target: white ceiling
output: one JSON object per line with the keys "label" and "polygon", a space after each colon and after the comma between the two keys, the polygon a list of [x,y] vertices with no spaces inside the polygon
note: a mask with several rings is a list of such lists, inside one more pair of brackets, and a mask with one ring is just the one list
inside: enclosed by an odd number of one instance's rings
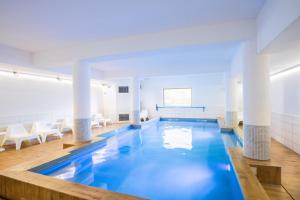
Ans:
{"label": "white ceiling", "polygon": [[266,53],[270,55],[270,59],[269,63],[271,72],[275,72],[278,71],[295,66],[300,64],[300,17],[297,18],[291,25],[280,33],[270,44],[266,49],[265,47],[264,53]]}
{"label": "white ceiling", "polygon": [[34,52],[74,45],[97,40],[141,34],[151,32],[156,32],[193,26],[255,18],[265,0],[120,0],[42,0],[28,0],[24,1],[16,0],[0,0],[0,43],[26,50]]}
{"label": "white ceiling", "polygon": [[269,46],[268,46],[264,49],[264,53],[267,53],[272,54],[284,51],[300,45],[300,17],[294,21],[289,27],[284,30],[271,42]]}
{"label": "white ceiling", "polygon": [[143,52],[125,55],[104,57],[92,66],[102,71],[108,77],[133,76],[141,76],[174,75],[183,74],[206,73],[225,72],[229,66],[239,44],[238,42],[229,42],[231,43],[215,44],[167,49],[163,49],[149,52]]}

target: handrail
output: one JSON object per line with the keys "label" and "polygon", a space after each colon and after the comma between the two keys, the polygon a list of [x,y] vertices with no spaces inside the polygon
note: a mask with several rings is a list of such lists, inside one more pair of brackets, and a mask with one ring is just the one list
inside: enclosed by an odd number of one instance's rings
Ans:
{"label": "handrail", "polygon": [[205,112],[206,107],[204,106],[158,106],[156,103],[156,111],[160,110],[158,109],[171,108],[202,108],[203,112]]}

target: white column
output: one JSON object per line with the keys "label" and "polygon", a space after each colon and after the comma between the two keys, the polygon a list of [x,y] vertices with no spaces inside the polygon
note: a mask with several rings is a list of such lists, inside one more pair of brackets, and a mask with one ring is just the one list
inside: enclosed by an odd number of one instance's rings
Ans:
{"label": "white column", "polygon": [[244,155],[250,158],[260,160],[266,160],[270,159],[270,141],[271,143],[270,130],[271,119],[270,112],[270,87],[269,89],[270,82],[268,64],[268,55],[258,55],[256,49],[256,41],[247,41],[243,46],[244,57],[243,70],[243,91],[244,117]]}
{"label": "white column", "polygon": [[87,63],[83,62],[77,62],[73,67],[73,119],[74,121],[73,126],[73,130],[76,142],[83,142],[91,140],[91,92],[90,75],[91,77],[90,71],[90,67]]}
{"label": "white column", "polygon": [[238,124],[238,101],[237,97],[238,91],[238,80],[234,77],[228,72],[226,75],[225,82],[226,80],[226,108],[225,119],[225,123],[227,127],[236,127]]}
{"label": "white column", "polygon": [[133,119],[134,125],[140,125],[140,78],[136,77],[134,77],[133,80]]}

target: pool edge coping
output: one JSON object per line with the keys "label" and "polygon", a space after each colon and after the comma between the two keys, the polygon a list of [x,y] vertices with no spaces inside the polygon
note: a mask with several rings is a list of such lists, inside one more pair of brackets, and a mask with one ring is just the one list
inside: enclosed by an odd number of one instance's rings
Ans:
{"label": "pool edge coping", "polygon": [[[48,182],[43,182],[46,184],[55,178],[50,177],[30,171],[30,169],[34,168],[52,161],[56,159],[51,156],[47,159],[40,162],[42,163],[34,163],[37,161],[32,161],[33,165],[23,164],[13,167],[0,171],[0,182],[2,186],[4,181],[7,177],[10,181],[21,182],[29,187],[33,184],[30,182],[35,179],[29,179],[34,173],[34,177],[39,176],[44,177],[41,179],[47,179]],[[81,145],[75,146],[60,150],[56,154],[57,159],[70,155],[72,151],[75,151],[88,146],[95,143],[104,141],[104,138],[101,138],[101,135],[110,132],[115,131],[121,128],[118,128],[111,131],[105,132],[95,135],[90,143],[86,143]],[[88,186],[80,184],[72,183],[68,181],[56,179],[54,180],[59,180],[60,184],[66,183],[66,185],[71,185],[74,187],[79,186],[85,188],[90,191],[90,188],[94,188],[92,193],[96,193],[99,195],[103,193],[103,189]],[[241,189],[242,194],[245,199],[253,199],[247,197],[244,190],[248,187],[240,183],[240,177],[237,171],[236,172],[236,167],[233,161],[230,153],[227,154],[233,167],[235,171],[235,175],[239,185]],[[39,191],[42,188],[48,192],[50,190],[56,194],[63,192],[61,191],[56,191],[57,188],[51,185],[50,184],[50,188],[39,185],[34,185],[39,187]],[[148,123],[154,123],[160,120],[162,118],[155,118],[146,122],[142,123],[141,128]],[[4,193],[8,190],[3,185],[0,189],[0,196],[8,198],[12,197],[6,197]],[[141,199],[143,198],[128,195],[124,194],[124,195],[121,199]],[[4,174],[8,172],[13,173],[18,173],[22,175],[18,177],[12,176],[7,176]],[[104,190],[109,192],[110,195],[117,194],[121,193],[113,192],[108,190]],[[79,194],[73,194],[76,196],[71,196],[79,199],[83,199],[77,195]],[[132,127],[132,124],[126,125],[122,128],[127,127]],[[67,190],[72,190],[72,188],[65,187],[64,189]],[[91,196],[87,195],[85,199],[90,199]],[[213,122],[217,122],[219,127],[218,118]],[[39,199],[41,198],[36,198]],[[111,198],[106,198],[109,199]]]}
{"label": "pool edge coping", "polygon": [[55,160],[70,156],[81,149],[97,143],[105,142],[105,138],[101,137],[101,135],[114,131],[121,130],[125,128],[132,127],[132,123],[109,131],[100,133],[93,135],[92,141],[74,144],[74,146],[57,151],[45,157],[35,160],[26,162],[0,171],[0,197],[11,199],[34,199],[38,200],[43,199],[52,199],[56,197],[70,199],[87,199],[96,200],[94,199],[109,200],[113,199],[120,200],[140,200],[144,198],[111,191],[76,183],[58,179],[31,171],[31,169],[50,163]]}

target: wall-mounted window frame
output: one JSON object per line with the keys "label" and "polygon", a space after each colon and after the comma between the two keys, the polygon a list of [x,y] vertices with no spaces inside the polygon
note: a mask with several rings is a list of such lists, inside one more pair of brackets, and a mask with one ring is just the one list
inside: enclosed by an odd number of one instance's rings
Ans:
{"label": "wall-mounted window frame", "polygon": [[[187,88],[163,88],[163,103],[164,107],[192,107],[192,88],[185,87]],[[173,103],[169,98],[175,98],[176,94],[180,96],[181,95],[185,95],[184,99],[180,100],[181,99],[175,100],[177,99],[173,99]],[[185,93],[187,94],[184,94]],[[172,97],[173,96],[175,97]]]}

